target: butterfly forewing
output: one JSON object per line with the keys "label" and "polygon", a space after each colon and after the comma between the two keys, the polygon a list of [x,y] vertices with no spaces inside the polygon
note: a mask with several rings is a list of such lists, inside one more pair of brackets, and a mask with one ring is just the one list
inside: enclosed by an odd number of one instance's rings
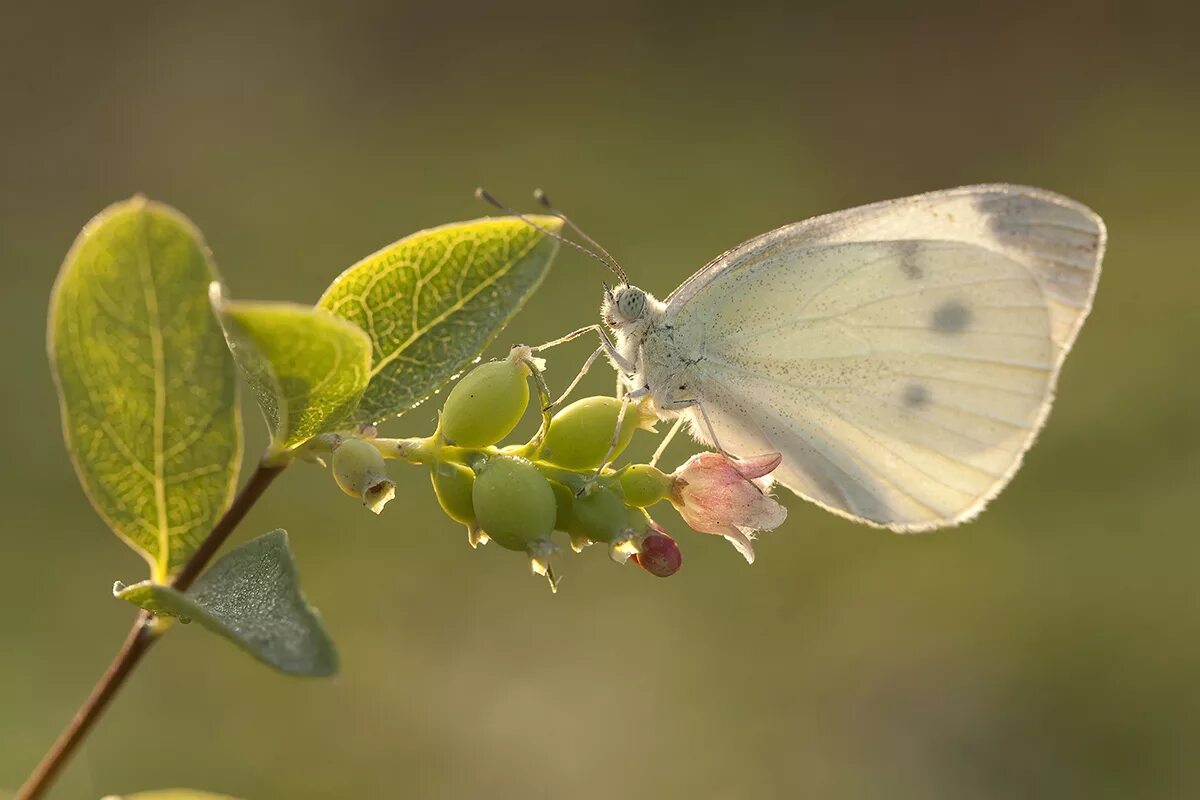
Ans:
{"label": "butterfly forewing", "polygon": [[751,240],[721,256],[696,273],[668,298],[668,309],[677,309],[703,290],[717,277],[737,269],[757,254],[774,249],[796,250],[825,244],[905,240],[913,241],[946,240],[972,244],[1006,256],[1028,269],[1045,295],[1058,362],[1062,361],[1078,333],[1094,296],[1106,239],[1104,223],[1094,212],[1069,198],[1040,189],[1014,185],[992,184],[962,187],[877,203],[818,217],[784,227]]}

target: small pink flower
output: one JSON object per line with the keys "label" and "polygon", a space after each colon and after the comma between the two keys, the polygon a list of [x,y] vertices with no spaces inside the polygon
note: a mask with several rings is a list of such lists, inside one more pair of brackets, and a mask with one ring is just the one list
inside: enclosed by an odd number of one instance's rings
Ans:
{"label": "small pink flower", "polygon": [[786,509],[764,492],[770,479],[759,481],[780,465],[782,458],[779,452],[735,460],[715,452],[704,452],[695,455],[673,473],[669,498],[689,526],[695,530],[724,536],[752,564],[755,558],[751,541],[756,531],[774,529],[786,519]]}

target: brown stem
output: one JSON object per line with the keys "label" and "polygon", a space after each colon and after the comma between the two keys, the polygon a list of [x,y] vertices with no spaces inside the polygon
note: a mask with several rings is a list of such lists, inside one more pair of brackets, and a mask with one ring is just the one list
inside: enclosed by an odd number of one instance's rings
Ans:
{"label": "brown stem", "polygon": [[133,669],[157,638],[152,622],[153,616],[143,610],[138,616],[130,632],[115,658],[53,746],[16,795],[16,800],[33,800],[42,796]]}
{"label": "brown stem", "polygon": [[[160,635],[160,630],[154,625],[154,616],[143,610],[139,615],[125,641],[113,661],[68,725],[18,792],[14,800],[34,800],[41,798],[143,656]],[[260,463],[231,505],[199,547],[172,581],[172,588],[185,592],[274,479],[285,467],[281,465],[267,466]]]}
{"label": "brown stem", "polygon": [[274,479],[282,472],[286,464],[269,466],[260,463],[250,478],[235,498],[230,507],[172,581],[172,587],[182,592],[187,590],[247,513]]}

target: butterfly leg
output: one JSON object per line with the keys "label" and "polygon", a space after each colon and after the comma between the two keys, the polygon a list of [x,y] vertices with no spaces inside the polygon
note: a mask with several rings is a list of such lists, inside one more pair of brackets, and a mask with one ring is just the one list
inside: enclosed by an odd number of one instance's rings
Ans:
{"label": "butterfly leg", "polygon": [[676,420],[654,453],[649,462],[649,466],[655,467],[668,446],[686,421],[686,417],[681,415]]}
{"label": "butterfly leg", "polygon": [[691,408],[697,409],[703,422],[706,434],[712,445],[716,450],[727,458],[737,460],[734,456],[724,449],[721,445],[702,402],[697,398],[673,400],[662,407],[666,410],[679,411]]}
{"label": "butterfly leg", "polygon": [[604,347],[599,347],[589,356],[576,376],[568,386],[565,391],[544,410],[550,410],[559,407],[563,402],[577,386],[590,369],[596,360],[604,351]]}
{"label": "butterfly leg", "polygon": [[573,331],[559,338],[532,348],[532,352],[536,353],[571,341],[590,332],[595,332],[600,339],[601,347],[617,368],[625,373],[632,373],[636,371],[636,365],[630,362],[619,353],[606,333],[600,325],[594,324]]}
{"label": "butterfly leg", "polygon": [[586,480],[576,492],[576,496],[583,496],[609,463],[620,442],[621,433],[625,416],[632,401],[637,400],[649,393],[649,389],[643,388],[625,394],[622,398],[622,403],[618,413],[613,435],[608,449],[600,464],[590,478]]}

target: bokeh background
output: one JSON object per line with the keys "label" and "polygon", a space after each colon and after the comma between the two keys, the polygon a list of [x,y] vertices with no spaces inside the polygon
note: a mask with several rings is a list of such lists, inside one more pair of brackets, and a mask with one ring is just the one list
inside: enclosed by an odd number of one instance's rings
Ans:
{"label": "bokeh background", "polygon": [[[81,224],[108,203],[140,191],[181,208],[203,229],[236,296],[311,302],[344,266],[415,229],[485,214],[470,193],[479,183],[519,205],[540,185],[624,262],[635,282],[662,295],[727,246],[789,221],[865,202],[976,181],[1032,182],[1083,200],[1105,216],[1112,236],[1096,308],[1065,370],[1052,419],[1017,479],[980,520],[958,531],[906,538],[855,526],[791,498],[786,527],[764,537],[752,568],[720,539],[689,534],[669,508],[660,515],[684,546],[685,568],[668,582],[611,563],[596,549],[566,560],[562,592],[553,597],[511,552],[468,549],[462,529],[439,513],[422,470],[395,468],[400,498],[378,519],[339,493],[325,472],[302,464],[283,477],[240,529],[239,541],[280,525],[291,531],[308,592],[340,645],[344,672],[334,681],[282,679],[199,629],[183,629],[154,650],[62,778],[55,796],[74,799],[178,784],[254,798],[1180,798],[1200,795],[1200,545],[1195,512],[1200,473],[1197,232],[1200,228],[1200,49],[1183,3],[831,4],[535,3],[4,3],[0,31],[0,312],[5,367],[0,409],[0,788],[18,786],[112,656],[134,612],[108,595],[112,580],[142,578],[143,563],[107,532],[78,489],[63,447],[42,337],[52,277]],[[543,341],[596,318],[602,272],[587,259],[564,252],[544,286],[497,344]],[[553,352],[550,380],[567,381],[589,349],[584,343]],[[392,425],[395,435],[426,434],[437,407],[431,402]],[[251,454],[265,439],[256,410],[246,408]],[[586,389],[609,392],[612,376],[598,369]],[[691,448],[679,441],[666,461],[681,462]]]}

